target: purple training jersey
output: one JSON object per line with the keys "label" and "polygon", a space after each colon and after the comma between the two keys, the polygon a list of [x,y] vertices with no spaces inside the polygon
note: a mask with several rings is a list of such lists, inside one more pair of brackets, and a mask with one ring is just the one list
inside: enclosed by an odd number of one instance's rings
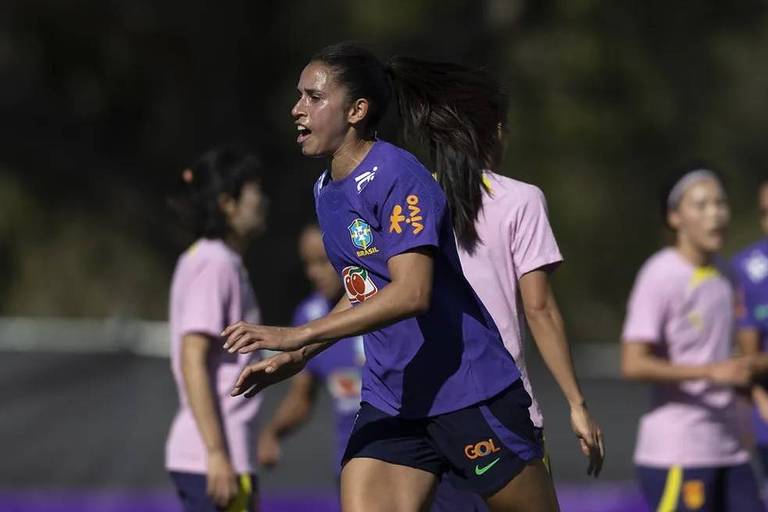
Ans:
{"label": "purple training jersey", "polygon": [[[365,361],[362,335],[349,338],[342,339],[309,361],[304,370],[325,384],[333,400],[335,413],[337,469],[341,467],[341,461],[360,405],[361,393],[362,368]],[[295,312],[293,324],[300,325],[326,315],[336,305],[329,302],[321,295],[316,292],[300,303]]]}
{"label": "purple training jersey", "polygon": [[521,377],[512,357],[506,350],[493,320],[462,274],[446,200],[441,188],[422,164],[411,153],[383,141],[377,141],[360,164],[345,178],[334,182],[327,170],[315,184],[316,209],[328,257],[344,282],[347,295],[353,306],[368,300],[391,282],[387,263],[391,257],[419,248],[430,249],[434,259],[434,275],[430,309],[422,315],[402,320],[364,335],[366,359],[363,376],[362,400],[389,414],[412,418],[428,417],[464,408],[496,395]]}
{"label": "purple training jersey", "polygon": [[[742,328],[752,328],[758,331],[761,342],[761,350],[768,351],[768,239],[764,239],[746,248],[734,256],[732,265],[738,300],[737,317],[737,325]],[[768,426],[755,411],[754,420],[756,439],[760,445],[768,445]]]}

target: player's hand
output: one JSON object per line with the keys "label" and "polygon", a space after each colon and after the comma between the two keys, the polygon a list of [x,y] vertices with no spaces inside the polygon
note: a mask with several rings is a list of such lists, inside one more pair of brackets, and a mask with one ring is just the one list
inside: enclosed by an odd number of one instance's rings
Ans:
{"label": "player's hand", "polygon": [[237,477],[226,453],[220,450],[208,452],[207,493],[217,506],[222,508],[227,507],[236,496],[238,492]]}
{"label": "player's hand", "polygon": [[753,374],[753,363],[751,358],[745,356],[741,356],[725,360],[711,365],[710,370],[710,380],[716,384],[740,387],[747,386],[751,381]]}
{"label": "player's hand", "polygon": [[605,453],[602,431],[597,423],[593,420],[584,404],[579,404],[571,407],[571,424],[574,432],[579,440],[580,446],[583,454],[589,458],[589,463],[586,474],[598,477],[602,469]]}
{"label": "player's hand", "polygon": [[273,384],[289,378],[300,372],[304,367],[306,363],[300,351],[281,352],[259,362],[246,366],[241,372],[230,395],[237,396],[245,393],[245,398],[250,398],[267,387]]}
{"label": "player's hand", "polygon": [[271,428],[265,428],[260,434],[258,440],[258,461],[261,466],[268,467],[273,467],[278,463],[281,457],[281,448],[279,439],[276,433]]}
{"label": "player's hand", "polygon": [[239,321],[227,327],[220,335],[227,338],[223,346],[231,353],[238,352],[243,354],[263,349],[282,351],[296,350],[303,346],[299,334],[299,329],[292,327],[278,327],[249,324],[243,321]]}

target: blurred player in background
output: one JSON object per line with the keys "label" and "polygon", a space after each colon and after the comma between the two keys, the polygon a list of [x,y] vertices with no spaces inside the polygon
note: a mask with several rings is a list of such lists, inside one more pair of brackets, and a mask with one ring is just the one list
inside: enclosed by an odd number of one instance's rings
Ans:
{"label": "blurred player in background", "polygon": [[[744,354],[756,357],[755,371],[762,377],[752,388],[752,397],[755,404],[753,423],[755,427],[757,449],[764,472],[768,475],[768,393],[764,374],[768,373],[768,363],[766,353],[768,349],[768,239],[764,236],[761,240],[745,248],[734,257],[732,263],[737,290],[737,338],[740,348]],[[764,233],[768,236],[768,180],[764,180],[760,185],[758,191],[758,203],[761,226]]]}
{"label": "blurred player in background", "polygon": [[258,322],[261,315],[241,257],[252,238],[264,230],[265,224],[265,199],[261,186],[261,167],[256,157],[232,147],[212,151],[202,156],[196,164],[183,172],[184,192],[170,203],[198,240],[178,259],[173,278],[170,297],[171,361],[179,398],[179,407],[168,435],[166,447],[166,464],[186,512],[214,511],[224,509],[235,512],[258,510],[257,482],[255,474],[256,418],[261,399],[230,398],[231,382],[248,363],[257,359],[251,355],[231,354],[221,348],[220,331],[236,319],[245,318]]}
{"label": "blurred player in background", "polygon": [[642,490],[652,509],[663,511],[690,510],[757,512],[763,510],[743,439],[735,388],[749,385],[751,377],[751,360],[745,357],[733,358],[734,295],[731,285],[718,268],[716,255],[722,248],[729,219],[729,207],[720,179],[711,171],[700,169],[686,173],[676,181],[663,199],[667,222],[675,233],[675,245],[660,250],[645,262],[636,279],[629,301],[623,332],[622,370],[626,378],[653,383],[651,408],[641,419],[635,453],[635,461]]}
{"label": "blurred player in background", "polygon": [[[262,465],[271,466],[279,461],[281,453],[280,441],[283,436],[300,426],[309,419],[316,400],[318,386],[322,385],[327,388],[333,400],[336,426],[336,460],[335,471],[340,472],[342,457],[360,405],[361,395],[362,368],[365,361],[362,336],[355,336],[340,341],[309,361],[304,370],[291,379],[291,386],[272,418],[262,429],[259,438],[258,458]],[[293,325],[301,325],[326,315],[342,297],[344,291],[338,275],[326,256],[319,227],[313,224],[305,227],[300,236],[299,249],[305,272],[315,291],[299,304],[294,314]]]}

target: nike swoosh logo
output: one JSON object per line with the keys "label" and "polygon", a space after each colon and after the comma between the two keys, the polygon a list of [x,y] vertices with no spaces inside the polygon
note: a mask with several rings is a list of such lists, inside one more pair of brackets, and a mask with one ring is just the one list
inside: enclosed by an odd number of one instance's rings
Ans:
{"label": "nike swoosh logo", "polygon": [[490,469],[497,463],[499,462],[501,457],[499,457],[487,465],[482,467],[478,465],[475,466],[475,474],[478,476],[482,475]]}

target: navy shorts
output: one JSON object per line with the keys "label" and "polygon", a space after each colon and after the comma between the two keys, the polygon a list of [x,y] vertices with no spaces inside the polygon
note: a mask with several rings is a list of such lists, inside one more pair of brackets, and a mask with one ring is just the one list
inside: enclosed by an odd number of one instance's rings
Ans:
{"label": "navy shorts", "polygon": [[656,468],[637,466],[637,472],[643,493],[652,510],[667,511],[727,512],[764,512],[764,506],[760,497],[758,487],[751,466],[745,463],[740,465],[719,467],[685,468],[674,466],[670,468]]}
{"label": "navy shorts", "polygon": [[389,415],[363,401],[346,449],[344,461],[357,457],[372,458],[395,464],[418,468],[449,479],[459,490],[467,490],[486,498],[491,496],[507,485],[530,461],[542,458],[543,448],[527,412],[532,402],[520,380],[496,396],[469,407],[430,418],[408,419]]}
{"label": "navy shorts", "polygon": [[256,510],[256,502],[258,494],[258,481],[255,474],[244,474],[238,476],[238,494],[231,504],[224,509],[218,508],[207,494],[207,475],[203,474],[170,471],[170,474],[182,503],[184,512],[218,512],[222,511],[231,512],[251,512]]}

